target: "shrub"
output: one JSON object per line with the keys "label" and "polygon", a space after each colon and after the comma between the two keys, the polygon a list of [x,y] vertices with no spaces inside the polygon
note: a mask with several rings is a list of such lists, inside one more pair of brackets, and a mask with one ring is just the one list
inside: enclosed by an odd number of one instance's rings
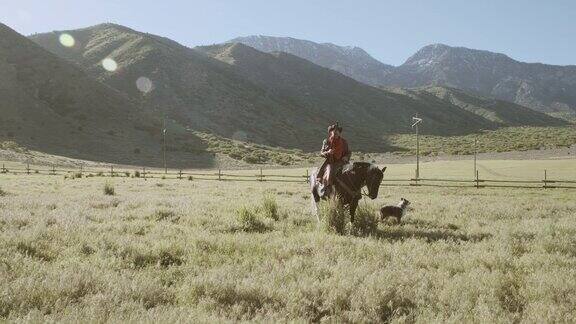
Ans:
{"label": "shrub", "polygon": [[82,174],[81,172],[78,172],[74,173],[72,177],[73,179],[76,178],[82,178]]}
{"label": "shrub", "polygon": [[193,180],[193,176],[188,176],[188,180],[191,181]]}
{"label": "shrub", "polygon": [[140,172],[138,171],[134,171],[134,176],[135,178],[139,178],[140,176]]}
{"label": "shrub", "polygon": [[243,161],[249,164],[257,164],[259,162],[258,158],[252,155],[247,155],[242,158]]}
{"label": "shrub", "polygon": [[102,171],[99,171],[96,175],[96,176],[101,177],[104,175]]}
{"label": "shrub", "polygon": [[125,172],[124,173],[126,177],[130,177],[130,172],[127,171]]}
{"label": "shrub", "polygon": [[278,205],[275,199],[272,195],[267,195],[266,197],[265,195],[262,205],[262,211],[265,217],[270,218],[276,221],[280,220],[279,219]]}
{"label": "shrub", "polygon": [[368,236],[376,232],[378,224],[378,220],[372,207],[365,204],[360,204],[356,211],[354,222],[352,226],[351,234],[359,236]]}
{"label": "shrub", "polygon": [[1,189],[3,188],[0,188],[0,189],[0,197],[8,195],[7,194],[7,192]]}
{"label": "shrub", "polygon": [[115,195],[115,190],[112,184],[108,183],[107,182],[104,186],[104,194],[107,195]]}
{"label": "shrub", "polygon": [[347,222],[348,216],[343,206],[337,198],[332,198],[327,200],[320,203],[320,215],[322,219],[322,224],[325,231],[332,232],[343,235],[345,232],[345,227]]}
{"label": "shrub", "polygon": [[179,220],[179,218],[174,211],[167,209],[158,209],[160,210],[156,210],[152,216],[152,218],[156,221],[161,222],[159,221],[169,220],[175,223]]}
{"label": "shrub", "polygon": [[237,219],[238,219],[239,227],[242,231],[249,232],[261,232],[266,230],[266,226],[259,218],[256,210],[249,209],[248,207],[243,206],[236,211]]}

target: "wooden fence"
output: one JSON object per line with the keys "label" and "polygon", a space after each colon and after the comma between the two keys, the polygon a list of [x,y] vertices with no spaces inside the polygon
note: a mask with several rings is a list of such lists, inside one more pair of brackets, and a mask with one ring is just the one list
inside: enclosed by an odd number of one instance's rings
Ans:
{"label": "wooden fence", "polygon": [[[221,170],[200,172],[183,170],[171,170],[167,172],[163,170],[142,168],[127,168],[123,169],[112,166],[108,168],[86,168],[81,166],[77,168],[33,167],[28,164],[18,167],[6,167],[3,163],[0,174],[41,175],[59,175],[72,178],[87,177],[126,177],[148,179],[171,179],[194,180],[278,182],[307,183],[309,179],[308,169],[301,175],[292,175],[269,173],[265,173],[263,169],[233,172],[229,171],[225,172]],[[525,180],[514,180],[481,178],[477,170],[475,179],[419,178],[384,178],[381,186],[445,187],[501,188],[539,188],[550,189],[555,188],[576,189],[576,180],[548,179],[546,170],[544,170],[541,179]]]}

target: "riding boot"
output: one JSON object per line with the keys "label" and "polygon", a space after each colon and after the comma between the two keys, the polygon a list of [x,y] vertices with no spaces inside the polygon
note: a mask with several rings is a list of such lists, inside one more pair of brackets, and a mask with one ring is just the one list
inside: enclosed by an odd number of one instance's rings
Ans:
{"label": "riding boot", "polygon": [[319,183],[317,187],[317,191],[318,195],[320,198],[324,198],[324,197],[326,193],[326,186],[324,184],[320,183]]}

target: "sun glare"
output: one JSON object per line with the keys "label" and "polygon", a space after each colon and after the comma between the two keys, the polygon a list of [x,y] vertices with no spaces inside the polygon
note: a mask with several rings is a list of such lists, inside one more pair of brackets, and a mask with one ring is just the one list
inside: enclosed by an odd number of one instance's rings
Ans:
{"label": "sun glare", "polygon": [[145,94],[146,94],[152,90],[153,88],[153,84],[151,80],[149,78],[145,77],[141,77],[137,79],[136,84],[136,85],[138,89],[139,90]]}
{"label": "sun glare", "polygon": [[114,60],[110,58],[106,58],[102,61],[102,65],[104,69],[110,72],[113,72],[117,70],[118,66],[115,60]]}
{"label": "sun glare", "polygon": [[73,47],[75,44],[75,40],[72,35],[65,33],[64,33],[59,36],[59,40],[62,46],[67,47]]}

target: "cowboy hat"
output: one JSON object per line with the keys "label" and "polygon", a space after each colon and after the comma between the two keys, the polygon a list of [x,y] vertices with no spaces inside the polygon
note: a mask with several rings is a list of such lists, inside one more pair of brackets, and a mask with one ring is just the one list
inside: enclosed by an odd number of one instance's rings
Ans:
{"label": "cowboy hat", "polygon": [[343,128],[340,126],[338,122],[337,122],[334,124],[329,126],[328,128],[328,132],[331,132],[337,129],[340,132],[342,132]]}

